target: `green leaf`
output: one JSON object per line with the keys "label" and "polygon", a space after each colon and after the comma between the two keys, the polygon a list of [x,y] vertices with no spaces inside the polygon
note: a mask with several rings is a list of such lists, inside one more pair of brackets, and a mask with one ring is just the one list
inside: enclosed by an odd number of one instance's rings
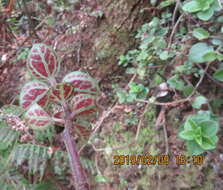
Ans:
{"label": "green leaf", "polygon": [[221,26],[221,33],[223,33],[223,26]]}
{"label": "green leaf", "polygon": [[216,71],[213,76],[214,78],[215,79],[219,81],[223,82],[223,69],[220,69]]}
{"label": "green leaf", "polygon": [[202,142],[201,147],[206,150],[216,149],[215,148],[215,146],[218,139],[217,136],[212,136],[214,137],[204,137],[202,138]]}
{"label": "green leaf", "polygon": [[203,59],[203,55],[204,55],[209,52],[213,52],[213,48],[212,46],[208,46],[207,43],[200,42],[195,44],[191,47],[191,48],[189,52],[189,60],[192,62],[197,63],[201,63],[206,62],[204,58]]}
{"label": "green leaf", "polygon": [[127,66],[128,64],[128,60],[126,56],[122,55],[119,57],[119,60],[118,65],[120,65]]}
{"label": "green leaf", "polygon": [[50,181],[45,181],[44,179],[44,181],[38,184],[35,184],[34,186],[34,190],[40,190],[53,189],[57,190],[58,189],[57,185],[53,183]]}
{"label": "green leaf", "polygon": [[215,60],[216,60],[217,56],[216,52],[212,51],[213,52],[209,52],[203,55],[204,60],[207,62],[211,62]]}
{"label": "green leaf", "polygon": [[130,103],[134,101],[136,99],[137,95],[135,94],[130,94],[132,93],[128,94],[127,98],[126,96],[126,101]]}
{"label": "green leaf", "polygon": [[157,49],[166,48],[167,46],[167,44],[164,38],[157,38],[153,43],[154,48]]}
{"label": "green leaf", "polygon": [[56,23],[55,19],[51,16],[49,16],[45,18],[45,22],[47,25],[51,25],[51,26],[55,24]]}
{"label": "green leaf", "polygon": [[149,22],[149,26],[152,27],[157,27],[160,21],[161,20],[157,17],[153,17],[153,19]]}
{"label": "green leaf", "polygon": [[[222,9],[219,4],[220,4],[220,1],[216,0],[214,0],[212,6],[212,8],[216,11],[220,11]],[[221,1],[221,3],[222,3],[222,2]]]}
{"label": "green leaf", "polygon": [[162,8],[167,7],[175,3],[175,0],[166,0],[162,2],[161,1],[160,5]]}
{"label": "green leaf", "polygon": [[194,89],[192,85],[188,85],[184,87],[183,91],[183,95],[186,97],[190,95],[193,91],[193,89]]}
{"label": "green leaf", "polygon": [[180,91],[183,91],[184,87],[184,82],[183,81],[179,79],[177,75],[174,76],[169,79],[168,80],[167,82],[170,86],[170,88],[176,89]]}
{"label": "green leaf", "polygon": [[216,135],[217,131],[219,127],[219,126],[218,122],[212,120],[208,120],[206,121],[202,121],[200,124],[202,132],[202,135],[205,136],[212,136]]}
{"label": "green leaf", "polygon": [[217,46],[222,45],[222,41],[219,39],[214,39],[210,41],[212,42],[212,44]]}
{"label": "green leaf", "polygon": [[197,128],[198,127],[196,122],[189,117],[186,121],[184,125],[184,129],[187,130],[196,130]]}
{"label": "green leaf", "polygon": [[100,175],[97,175],[95,178],[96,182],[104,183],[108,182],[107,181],[104,176]]}
{"label": "green leaf", "polygon": [[146,68],[142,66],[137,67],[137,70],[136,71],[138,75],[140,80],[143,80],[145,76],[146,70]]}
{"label": "green leaf", "polygon": [[139,47],[141,50],[147,49],[150,43],[151,43],[155,40],[155,36],[147,36],[141,43]]}
{"label": "green leaf", "polygon": [[148,51],[141,51],[139,55],[137,56],[136,60],[140,62],[141,61],[143,61],[147,59],[149,55],[147,52]]}
{"label": "green leaf", "polygon": [[207,100],[204,96],[198,96],[193,100],[192,105],[192,107],[196,109],[200,109],[203,104],[207,104],[208,101]]}
{"label": "green leaf", "polygon": [[187,2],[182,6],[184,7],[182,7],[184,11],[191,13],[197,12],[201,10],[202,8],[198,2],[199,1],[193,1],[195,0]]}
{"label": "green leaf", "polygon": [[126,93],[123,91],[119,91],[115,93],[117,94],[115,95],[117,95],[119,99],[119,103],[121,104],[125,102],[126,100]]}
{"label": "green leaf", "polygon": [[194,0],[197,1],[202,8],[202,11],[208,10],[209,9],[211,5],[215,0]]}
{"label": "green leaf", "polygon": [[161,60],[167,60],[169,58],[168,51],[163,51],[159,56]]}
{"label": "green leaf", "polygon": [[192,155],[199,155],[205,151],[194,141],[187,141],[186,145],[187,147],[188,152]]}
{"label": "green leaf", "polygon": [[223,54],[217,53],[216,58],[217,56],[218,61],[222,61],[223,59]]}
{"label": "green leaf", "polygon": [[193,155],[196,155],[201,153],[205,151],[206,150],[214,149],[216,145],[218,139],[216,135],[217,131],[219,127],[218,118],[213,114],[209,111],[200,111],[196,114],[192,115],[189,116],[183,126],[183,131],[178,131],[179,136],[184,139],[187,140],[187,148],[189,153]]}
{"label": "green leaf", "polygon": [[194,130],[185,130],[181,132],[180,131],[179,135],[182,139],[189,140],[193,140],[194,138]]}
{"label": "green leaf", "polygon": [[132,68],[127,68],[126,71],[127,74],[135,74],[136,72],[136,68],[130,67]]}
{"label": "green leaf", "polygon": [[29,48],[25,48],[23,49],[19,52],[17,56],[17,60],[22,60],[27,58],[30,50]]}
{"label": "green leaf", "polygon": [[197,17],[201,20],[204,21],[208,21],[214,14],[214,10],[215,9],[212,8],[208,9],[208,10],[197,13]]}
{"label": "green leaf", "polygon": [[195,140],[201,147],[203,140],[201,135],[197,135],[195,138]]}
{"label": "green leaf", "polygon": [[218,121],[218,118],[213,114],[209,111],[197,111],[199,112],[195,115],[190,116],[190,120],[191,119],[197,122],[198,123],[199,123],[204,120],[211,120]]}
{"label": "green leaf", "polygon": [[195,28],[193,31],[193,36],[199,40],[207,39],[209,36],[209,32],[202,28]]}
{"label": "green leaf", "polygon": [[24,111],[24,109],[23,109],[19,106],[14,105],[10,104],[6,105],[4,105],[1,109],[1,110],[3,113],[4,114],[12,114],[18,116],[20,116]]}

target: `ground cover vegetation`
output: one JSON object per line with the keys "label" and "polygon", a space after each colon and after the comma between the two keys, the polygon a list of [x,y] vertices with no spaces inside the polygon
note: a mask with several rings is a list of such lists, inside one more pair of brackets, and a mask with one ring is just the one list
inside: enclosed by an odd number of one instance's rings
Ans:
{"label": "ground cover vegetation", "polygon": [[[0,0],[0,35],[1,39],[0,46],[0,153],[0,184],[3,190],[20,189],[31,189],[38,190],[53,189],[67,190],[71,189],[82,190],[88,189],[103,190],[144,190],[148,189],[181,190],[221,190],[223,183],[223,148],[222,143],[223,109],[223,24],[223,3],[217,0],[195,0],[105,1],[54,0],[50,1],[12,0]],[[148,156],[143,161],[143,155]]]}

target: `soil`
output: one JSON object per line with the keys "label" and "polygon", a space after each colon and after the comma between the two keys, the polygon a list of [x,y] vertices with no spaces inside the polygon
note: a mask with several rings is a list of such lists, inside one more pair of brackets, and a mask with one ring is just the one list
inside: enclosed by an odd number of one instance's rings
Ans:
{"label": "soil", "polygon": [[[59,81],[65,73],[75,70],[80,70],[88,72],[99,81],[100,87],[102,94],[99,101],[104,110],[101,110],[99,119],[112,108],[111,113],[104,119],[101,127],[97,135],[100,140],[97,145],[100,147],[112,145],[113,153],[117,155],[124,154],[165,154],[166,148],[166,144],[162,127],[155,128],[155,123],[160,113],[155,105],[147,108],[147,113],[141,117],[145,108],[145,104],[118,104],[112,84],[117,84],[124,88],[133,77],[125,73],[123,68],[119,67],[117,63],[119,56],[136,45],[134,37],[134,33],[140,25],[146,21],[150,20],[151,15],[147,15],[140,13],[141,8],[148,6],[147,1],[137,0],[89,1],[85,0],[74,5],[71,9],[58,13],[58,11],[53,9],[44,11],[56,18],[56,25],[48,25],[44,24],[34,32],[35,35],[28,33],[20,33],[16,34],[11,30],[7,28],[6,18],[11,16],[7,15],[1,22],[2,27],[0,35],[1,40],[0,45],[0,105],[13,103],[18,104],[20,90],[24,83],[28,80],[29,76],[26,69],[26,59],[17,60],[19,52],[24,48],[29,48],[35,43],[45,43],[53,47],[57,52],[61,60],[61,72],[57,79]],[[178,166],[174,160],[174,155],[186,155],[184,144],[177,136],[177,131],[180,124],[191,111],[190,105],[182,104],[181,107],[168,108],[165,112],[167,136],[168,138],[168,154],[171,155],[171,160],[169,165],[159,166],[114,166],[112,160],[111,154],[107,153],[96,152],[90,148],[86,147],[81,154],[84,157],[89,157],[97,163],[98,167],[102,174],[107,179],[107,183],[96,183],[89,171],[88,173],[92,189],[103,190],[114,190],[133,189],[144,190],[148,189],[179,190],[221,190],[223,185],[223,149],[222,144],[223,140],[222,129],[219,133],[219,143],[216,150],[205,154],[204,164],[196,166],[192,164]],[[137,132],[138,123],[141,119],[143,123],[137,143],[133,141]],[[138,119],[136,123],[126,122],[127,120],[133,118]],[[208,80],[202,85],[208,87]],[[42,19],[43,13],[40,13],[40,21]],[[96,16],[89,15],[93,12]]]}

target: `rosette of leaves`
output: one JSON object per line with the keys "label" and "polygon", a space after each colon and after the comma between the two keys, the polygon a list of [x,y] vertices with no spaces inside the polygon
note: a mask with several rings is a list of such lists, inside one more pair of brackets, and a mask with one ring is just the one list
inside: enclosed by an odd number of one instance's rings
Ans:
{"label": "rosette of leaves", "polygon": [[[63,79],[61,83],[57,83],[55,78],[60,70],[60,64],[56,54],[54,50],[44,44],[34,44],[29,54],[27,62],[27,67],[29,71],[35,78],[35,80],[27,82],[22,89],[20,96],[20,103],[21,107],[27,109],[25,114],[25,118],[27,125],[33,129],[45,129],[50,126],[55,122],[55,117],[58,118],[58,112],[44,110],[49,103],[53,109],[53,104],[61,107],[60,109],[62,113],[63,105],[68,103],[70,108],[74,115],[90,113],[95,106],[94,103],[95,96],[99,93],[99,89],[96,81],[86,73],[75,71],[67,74]],[[61,113],[59,119],[63,119]],[[64,123],[63,121],[60,122]]]}
{"label": "rosette of leaves", "polygon": [[197,114],[189,116],[182,127],[179,136],[183,139],[187,141],[186,144],[188,152],[193,155],[197,155],[209,150],[215,149],[218,139],[218,137],[216,136],[219,126],[218,118],[209,111],[199,111]]}
{"label": "rosette of leaves", "polygon": [[44,130],[55,124],[56,122],[64,125],[65,129],[63,133],[63,139],[69,154],[70,163],[72,174],[76,183],[76,190],[87,190],[88,188],[87,181],[84,174],[77,151],[75,143],[71,137],[71,128],[78,128],[81,132],[85,126],[81,126],[73,121],[80,116],[86,115],[96,110],[95,99],[99,92],[99,89],[96,81],[88,74],[79,71],[75,71],[67,74],[60,83],[57,83],[55,76],[56,77],[60,70],[60,63],[55,51],[45,44],[35,44],[31,49],[27,61],[27,66],[28,70],[35,79],[25,84],[21,91],[20,98],[20,106],[26,110],[24,116],[27,126],[35,130]]}

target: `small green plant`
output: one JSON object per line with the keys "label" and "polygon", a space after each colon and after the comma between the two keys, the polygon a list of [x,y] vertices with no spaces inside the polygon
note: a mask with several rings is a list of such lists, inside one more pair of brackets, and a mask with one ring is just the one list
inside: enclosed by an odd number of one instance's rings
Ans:
{"label": "small green plant", "polygon": [[183,6],[183,10],[190,13],[196,13],[196,16],[201,20],[206,21],[210,19],[214,14],[214,12],[219,10],[220,8],[218,2],[219,1],[213,0],[192,0],[190,1],[186,1]]}
{"label": "small green plant", "polygon": [[129,84],[129,91],[127,92],[123,91],[125,90],[120,90],[116,93],[119,99],[119,103],[129,102],[130,103],[134,102],[137,98],[145,98],[148,93],[149,89],[144,86],[143,84],[140,84],[133,82]]}
{"label": "small green plant", "polygon": [[197,114],[189,116],[186,120],[182,127],[181,131],[178,135],[183,139],[187,141],[186,144],[188,152],[193,155],[197,155],[209,150],[215,149],[218,138],[216,134],[218,130],[219,126],[218,120],[215,115],[212,114],[208,111],[199,111]]}
{"label": "small green plant", "polygon": [[144,79],[146,75],[148,69],[147,69],[149,65],[153,66],[157,63],[163,63],[170,58],[174,56],[174,52],[169,52],[165,50],[167,47],[167,43],[165,37],[165,35],[168,33],[169,27],[165,26],[169,21],[171,15],[167,12],[166,12],[162,14],[162,18],[154,17],[149,23],[145,23],[138,31],[136,37],[136,38],[141,40],[140,41],[139,47],[140,48],[131,50],[125,55],[120,56],[119,62],[118,64],[126,67],[127,66],[133,66],[134,69],[130,70],[132,71],[136,73],[137,73],[140,79]]}

